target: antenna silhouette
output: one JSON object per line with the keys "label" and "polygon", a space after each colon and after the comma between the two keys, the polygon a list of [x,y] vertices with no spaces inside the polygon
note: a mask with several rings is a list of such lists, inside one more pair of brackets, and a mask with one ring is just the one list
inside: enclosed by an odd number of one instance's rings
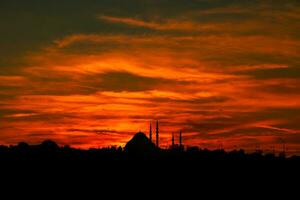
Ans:
{"label": "antenna silhouette", "polygon": [[281,156],[284,157],[285,157],[286,151],[286,144],[284,139],[283,138],[279,138],[280,142],[282,142],[282,149]]}
{"label": "antenna silhouette", "polygon": [[150,123],[149,136],[150,141],[152,142],[152,126],[150,121]]}
{"label": "antenna silhouette", "polygon": [[159,128],[158,119],[156,122],[156,146],[159,147]]}
{"label": "antenna silhouette", "polygon": [[174,133],[172,133],[172,149],[174,149],[175,145]]}
{"label": "antenna silhouette", "polygon": [[220,151],[223,150],[223,145],[219,140],[218,142],[218,148]]}
{"label": "antenna silhouette", "polygon": [[182,131],[180,129],[179,138],[179,146],[181,150],[183,148],[182,141]]}

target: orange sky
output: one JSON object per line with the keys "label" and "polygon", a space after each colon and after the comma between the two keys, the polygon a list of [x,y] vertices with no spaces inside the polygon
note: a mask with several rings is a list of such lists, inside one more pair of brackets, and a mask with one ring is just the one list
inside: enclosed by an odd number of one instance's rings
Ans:
{"label": "orange sky", "polygon": [[[295,1],[284,3],[280,1],[251,3],[231,1],[192,1],[183,6],[181,1],[167,2],[163,1],[139,3],[134,0],[121,4],[108,3],[104,1],[100,3],[79,0],[70,5],[64,0],[57,4],[42,5],[30,0],[29,6],[17,5],[14,1],[6,2],[0,10],[0,17],[6,20],[0,31],[0,37],[4,47],[0,56],[0,140],[1,144],[15,144],[21,141],[36,143],[46,139],[53,139],[62,145],[67,144],[78,148],[101,147],[113,145],[123,145],[138,131],[148,132],[150,122],[154,125],[156,120],[160,120],[161,140],[162,147],[171,144],[171,133],[183,130],[184,144],[214,149],[222,144],[225,149],[242,148],[253,150],[258,147],[271,151],[274,148],[281,150],[283,140],[291,153],[300,154],[300,72],[299,65],[300,41],[299,24],[300,16],[299,3]],[[20,22],[16,23],[9,13],[15,12],[15,16],[20,18]]]}

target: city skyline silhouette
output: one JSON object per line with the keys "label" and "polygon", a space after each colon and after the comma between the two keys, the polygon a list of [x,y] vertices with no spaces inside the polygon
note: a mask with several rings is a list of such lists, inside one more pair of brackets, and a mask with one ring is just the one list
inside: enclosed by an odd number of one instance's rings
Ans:
{"label": "city skyline silhouette", "polygon": [[[36,145],[46,140],[53,140],[60,146],[68,145],[75,149],[105,148],[115,146],[124,148],[127,142],[140,130],[157,146],[167,150],[172,144],[172,134],[174,134],[173,146],[195,147],[211,150],[223,149],[229,152],[243,148],[247,153],[260,152],[279,154],[284,151],[288,156],[300,155],[300,64],[300,30],[299,26],[300,14],[300,2],[296,0],[253,1],[243,0],[238,1],[234,0],[102,0],[0,0],[0,145],[14,146],[23,141],[31,145]],[[159,130],[159,141],[157,137],[157,126]],[[159,121],[159,127],[155,124]]]}

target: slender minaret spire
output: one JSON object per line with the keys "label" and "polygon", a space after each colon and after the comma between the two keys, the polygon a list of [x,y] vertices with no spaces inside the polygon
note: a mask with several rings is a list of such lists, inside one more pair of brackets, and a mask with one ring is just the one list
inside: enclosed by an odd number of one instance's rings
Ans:
{"label": "slender minaret spire", "polygon": [[174,133],[172,133],[172,149],[174,149],[175,145],[174,137]]}
{"label": "slender minaret spire", "polygon": [[182,148],[182,131],[180,129],[179,140],[179,147]]}
{"label": "slender minaret spire", "polygon": [[152,126],[150,121],[150,125],[149,136],[150,141],[152,142]]}
{"label": "slender minaret spire", "polygon": [[158,119],[156,122],[156,146],[159,147],[159,128]]}

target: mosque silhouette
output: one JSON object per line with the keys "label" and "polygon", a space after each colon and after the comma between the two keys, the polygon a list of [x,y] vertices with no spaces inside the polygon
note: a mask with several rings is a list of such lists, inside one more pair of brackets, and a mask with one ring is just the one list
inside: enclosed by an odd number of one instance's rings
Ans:
{"label": "mosque silhouette", "polygon": [[[156,124],[155,139],[155,143],[153,142],[152,133],[152,125],[150,122],[149,133],[149,137],[147,137],[145,133],[141,132],[136,133],[130,141],[125,145],[124,150],[125,152],[139,154],[149,154],[158,152],[160,150],[159,143],[159,123],[157,119]],[[175,142],[174,133],[172,133],[172,143],[171,148],[172,150],[177,149],[184,150],[184,147],[182,143],[182,131],[180,131],[179,136],[179,145],[176,145]]]}

